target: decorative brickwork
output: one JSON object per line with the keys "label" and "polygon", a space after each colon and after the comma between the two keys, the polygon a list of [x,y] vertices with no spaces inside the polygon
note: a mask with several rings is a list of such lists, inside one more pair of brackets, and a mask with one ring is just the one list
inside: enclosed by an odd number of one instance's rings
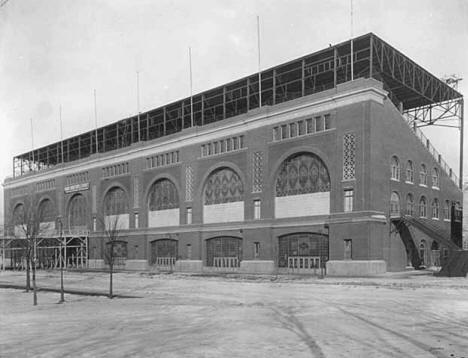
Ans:
{"label": "decorative brickwork", "polygon": [[188,165],[186,166],[185,175],[185,200],[188,201],[192,201],[193,199],[193,186],[194,174],[192,166]]}
{"label": "decorative brickwork", "polygon": [[47,191],[56,189],[55,188],[55,179],[51,179],[47,180],[36,183],[36,192]]}
{"label": "decorative brickwork", "polygon": [[343,140],[343,180],[351,180],[355,179],[355,165],[356,161],[355,157],[356,147],[356,143],[355,134],[349,133],[344,135]]}
{"label": "decorative brickwork", "polygon": [[254,152],[252,158],[252,171],[253,185],[252,192],[255,193],[259,193],[263,191],[263,152],[259,151],[258,152]]}

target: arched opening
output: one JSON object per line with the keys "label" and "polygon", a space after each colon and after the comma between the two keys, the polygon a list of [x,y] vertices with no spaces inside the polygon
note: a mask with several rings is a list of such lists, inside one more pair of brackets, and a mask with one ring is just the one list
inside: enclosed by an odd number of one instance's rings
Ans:
{"label": "arched opening", "polygon": [[299,271],[303,270],[306,272],[316,271],[317,269],[324,268],[329,256],[329,240],[327,235],[316,233],[304,232],[306,233],[297,233],[285,235],[279,237],[279,247],[278,266],[281,268],[286,268],[290,270]]}
{"label": "arched opening", "polygon": [[400,216],[400,198],[398,193],[394,191],[394,192],[391,193],[390,202],[390,215],[393,216]]}
{"label": "arched opening", "polygon": [[406,203],[407,205],[406,214],[412,216],[414,215],[414,198],[412,194],[410,192],[408,195],[407,193]]}
{"label": "arched opening", "polygon": [[427,202],[425,196],[421,196],[419,203],[419,216],[423,218],[426,218],[427,216]]}
{"label": "arched opening", "polygon": [[217,237],[206,240],[207,256],[207,266],[223,269],[236,268],[240,267],[240,263],[242,259],[242,238],[222,236],[224,237]]}
{"label": "arched opening", "polygon": [[424,267],[427,263],[426,243],[425,240],[421,240],[420,244],[419,245],[419,256],[421,260],[421,265],[424,265]]}
{"label": "arched opening", "polygon": [[397,156],[393,156],[391,159],[391,179],[400,181],[400,164],[399,160]]}
{"label": "arched opening", "polygon": [[39,229],[42,235],[46,232],[50,233],[55,230],[55,221],[56,217],[55,210],[54,206],[50,199],[45,199],[40,202],[38,209],[38,214],[40,225]]}
{"label": "arched opening", "polygon": [[408,160],[406,168],[406,182],[411,183],[415,182],[414,181],[414,171],[413,162],[410,160]]}
{"label": "arched opening", "polygon": [[127,242],[123,240],[115,240],[106,242],[105,257],[105,264],[108,265],[111,263],[117,268],[125,266],[125,263],[128,256]]}
{"label": "arched opening", "polygon": [[203,207],[203,222],[207,223],[244,221],[244,187],[241,179],[237,173],[232,169],[227,167],[223,167],[215,170],[210,174],[206,180],[204,188],[203,197],[204,206]]}
{"label": "arched opening", "polygon": [[129,211],[128,200],[127,196],[125,192],[122,188],[118,187],[112,187],[106,194],[104,198],[104,218],[106,229],[111,230],[116,229],[121,230],[125,230],[129,228]]}
{"label": "arched opening", "polygon": [[162,269],[172,269],[175,265],[177,259],[178,251],[178,241],[173,239],[159,239],[151,242],[151,265],[155,265]]}
{"label": "arched opening", "polygon": [[441,266],[440,259],[440,248],[438,242],[434,241],[433,241],[431,245],[432,261],[433,266],[439,267]]}
{"label": "arched opening", "polygon": [[425,165],[426,164],[421,164],[420,169],[420,185],[427,185],[427,169]]}
{"label": "arched opening", "polygon": [[438,220],[439,218],[439,202],[437,198],[434,198],[432,202],[432,218]]}
{"label": "arched opening", "polygon": [[155,181],[150,187],[148,195],[148,227],[177,226],[180,224],[180,219],[179,200],[177,188],[173,182],[166,178]]}
{"label": "arched opening", "polygon": [[328,215],[330,212],[330,189],[331,185],[329,172],[325,164],[317,155],[306,152],[297,153],[287,158],[280,166],[275,179],[275,217],[279,218],[318,215]]}
{"label": "arched opening", "polygon": [[68,226],[70,230],[87,230],[88,214],[87,205],[86,200],[84,196],[80,194],[77,194],[71,198],[68,208]]}

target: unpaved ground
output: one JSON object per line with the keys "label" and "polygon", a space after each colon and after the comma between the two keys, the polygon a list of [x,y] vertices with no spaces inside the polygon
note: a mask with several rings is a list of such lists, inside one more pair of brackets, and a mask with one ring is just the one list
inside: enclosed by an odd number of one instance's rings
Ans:
{"label": "unpaved ground", "polygon": [[[115,276],[116,293],[132,294],[141,298],[109,299],[102,297],[66,295],[66,304],[56,304],[59,298],[57,293],[39,292],[39,306],[32,306],[32,295],[18,290],[0,289],[0,357],[42,356],[55,357],[267,357],[468,357],[468,279],[440,279],[421,274],[390,275],[369,279],[304,279],[260,277],[203,277],[180,275],[144,275],[136,273],[120,273]],[[108,280],[107,275],[100,273],[66,273],[66,288],[106,291]],[[59,284],[57,272],[42,272],[38,279],[39,285],[53,287]],[[24,283],[23,273],[0,273],[0,283]]]}

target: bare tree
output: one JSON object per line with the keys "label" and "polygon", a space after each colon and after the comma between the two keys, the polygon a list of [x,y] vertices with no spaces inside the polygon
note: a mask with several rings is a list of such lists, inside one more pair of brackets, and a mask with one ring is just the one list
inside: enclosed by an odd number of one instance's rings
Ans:
{"label": "bare tree", "polygon": [[31,272],[32,270],[33,300],[33,304],[37,306],[36,264],[37,266],[37,249],[38,239],[42,236],[40,235],[48,230],[48,225],[41,222],[42,217],[42,213],[39,212],[37,202],[31,193],[20,206],[17,206],[13,214],[13,226],[12,231],[16,242],[19,247],[22,248],[24,257],[26,262],[26,290],[28,293],[31,288]]}
{"label": "bare tree", "polygon": [[104,253],[105,261],[109,266],[109,293],[108,297],[112,299],[114,297],[113,292],[113,278],[114,268],[117,262],[122,256],[119,252],[119,250],[123,241],[120,238],[121,228],[120,215],[105,216],[105,218],[103,221],[104,231],[106,238],[106,245],[104,249]]}

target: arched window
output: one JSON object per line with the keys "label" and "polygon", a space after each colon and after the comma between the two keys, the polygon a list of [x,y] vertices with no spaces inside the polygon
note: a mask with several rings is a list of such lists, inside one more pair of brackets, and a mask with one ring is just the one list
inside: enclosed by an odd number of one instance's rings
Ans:
{"label": "arched window", "polygon": [[113,215],[128,214],[128,200],[125,192],[122,188],[118,187],[112,187],[106,194],[104,201],[104,212],[106,216]]}
{"label": "arched window", "polygon": [[390,204],[390,211],[391,215],[395,216],[396,215],[400,215],[400,198],[398,193],[397,192],[393,192],[391,193]]}
{"label": "arched window", "polygon": [[86,200],[84,196],[80,194],[76,194],[78,195],[73,196],[69,203],[68,212],[68,220],[70,228],[76,228],[85,227],[87,224],[87,209]]}
{"label": "arched window", "polygon": [[179,201],[177,189],[174,183],[168,179],[164,178],[156,181],[150,188],[148,196],[148,207],[150,211],[158,211],[179,208]]}
{"label": "arched window", "polygon": [[15,226],[22,225],[26,222],[24,207],[24,205],[23,204],[19,204],[15,206],[13,213],[13,223]]}
{"label": "arched window", "polygon": [[444,220],[450,220],[451,210],[450,205],[450,201],[448,200],[447,199],[444,203]]}
{"label": "arched window", "polygon": [[407,207],[406,211],[407,215],[414,215],[414,199],[412,194],[410,192],[407,196],[406,201]]}
{"label": "arched window", "polygon": [[439,188],[439,173],[437,168],[433,168],[432,171],[432,187],[437,188]]}
{"label": "arched window", "polygon": [[55,212],[54,207],[50,199],[43,199],[39,205],[38,210],[38,214],[39,220],[41,223],[50,222],[54,222],[55,220]]}
{"label": "arched window", "polygon": [[223,167],[212,172],[206,181],[204,193],[204,204],[207,205],[219,204],[237,202],[243,201],[244,193],[243,184],[238,174],[230,168]]}
{"label": "arched window", "polygon": [[410,160],[408,160],[406,168],[406,182],[411,183],[415,182],[414,181],[414,171],[413,162]]}
{"label": "arched window", "polygon": [[420,171],[420,185],[427,185],[427,170],[425,164],[421,164]]}
{"label": "arched window", "polygon": [[437,198],[434,198],[432,202],[432,218],[435,219],[439,219],[439,202]]}
{"label": "arched window", "polygon": [[400,181],[400,165],[398,157],[394,156],[393,156],[391,160],[391,179]]}
{"label": "arched window", "polygon": [[421,196],[419,203],[419,216],[425,218],[427,215],[427,204],[425,196]]}
{"label": "arched window", "polygon": [[311,153],[300,153],[290,157],[284,161],[279,169],[275,184],[276,196],[279,197],[312,193],[321,192],[330,192],[330,177],[327,167],[319,157]]}

